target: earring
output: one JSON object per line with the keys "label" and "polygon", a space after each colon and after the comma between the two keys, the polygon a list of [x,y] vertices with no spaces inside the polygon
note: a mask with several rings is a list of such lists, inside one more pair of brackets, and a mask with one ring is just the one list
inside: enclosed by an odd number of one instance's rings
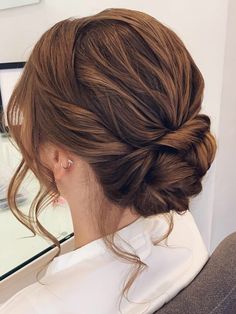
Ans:
{"label": "earring", "polygon": [[66,167],[65,168],[61,162],[61,167],[65,169],[69,169],[71,165],[72,163],[73,165],[73,161],[69,159],[68,158],[68,163]]}

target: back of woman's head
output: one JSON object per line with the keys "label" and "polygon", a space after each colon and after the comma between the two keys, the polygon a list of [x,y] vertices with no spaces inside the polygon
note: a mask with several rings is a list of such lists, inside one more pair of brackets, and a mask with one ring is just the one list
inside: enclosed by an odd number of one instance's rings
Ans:
{"label": "back of woman's head", "polygon": [[[206,115],[200,114],[204,85],[203,77],[182,42],[173,31],[145,13],[123,9],[107,9],[93,16],[79,19],[70,19],[59,22],[44,34],[36,45],[26,65],[22,79],[9,106],[10,113],[14,105],[23,113],[25,126],[24,133],[12,134],[23,151],[23,155],[28,166],[33,168],[32,160],[37,160],[40,140],[48,140],[59,145],[63,145],[83,158],[90,164],[108,199],[122,206],[132,206],[142,215],[146,216],[172,210],[181,211],[188,209],[189,197],[201,192],[201,179],[208,169],[213,159],[215,151],[215,142],[210,133],[210,120]],[[28,147],[23,146],[22,140],[27,135]],[[12,118],[9,114],[9,126],[11,131]],[[24,84],[28,89],[23,89]]]}
{"label": "back of woman's head", "polygon": [[[68,19],[60,22],[44,33],[35,46],[25,67],[22,77],[13,94],[8,107],[8,121],[10,132],[20,148],[24,158],[18,176],[29,167],[50,191],[56,192],[53,178],[42,166],[39,159],[39,147],[44,140],[65,147],[70,151],[80,156],[90,165],[107,199],[122,208],[130,206],[143,216],[169,212],[173,210],[180,212],[188,210],[190,198],[202,190],[201,180],[210,166],[214,158],[216,146],[214,138],[210,132],[210,120],[208,116],[200,113],[204,87],[204,80],[198,68],[180,38],[170,29],[152,17],[142,12],[125,9],[108,9],[94,15],[76,19]],[[14,127],[17,119],[21,122],[20,132]]]}

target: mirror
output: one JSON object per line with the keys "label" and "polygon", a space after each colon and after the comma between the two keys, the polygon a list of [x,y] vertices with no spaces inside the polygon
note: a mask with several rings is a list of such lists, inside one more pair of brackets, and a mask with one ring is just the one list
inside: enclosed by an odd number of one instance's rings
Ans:
{"label": "mirror", "polygon": [[[1,232],[0,243],[0,248],[4,248],[1,252],[0,275],[0,280],[4,279],[22,267],[30,263],[44,254],[49,250],[53,248],[52,243],[38,235],[34,237],[31,231],[21,224],[12,213],[8,206],[7,197],[7,189],[11,178],[21,159],[21,154],[13,145],[9,139],[9,135],[3,132],[3,128],[1,128],[0,145],[0,228]],[[61,243],[67,239],[73,236],[73,228],[69,208],[64,200],[59,203],[50,205],[40,214],[40,221]],[[19,78],[24,68],[25,62],[15,62],[11,63],[4,63],[0,64],[0,111],[5,112],[10,97],[14,87]],[[24,214],[28,214],[30,205],[38,190],[39,184],[33,173],[29,172],[18,193],[16,198],[17,204]]]}

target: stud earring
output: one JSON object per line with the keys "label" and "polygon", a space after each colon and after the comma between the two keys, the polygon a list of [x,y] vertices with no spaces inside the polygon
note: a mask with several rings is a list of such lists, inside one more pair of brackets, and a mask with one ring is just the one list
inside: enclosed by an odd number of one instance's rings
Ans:
{"label": "stud earring", "polygon": [[69,169],[70,167],[73,163],[73,161],[69,159],[68,158],[68,163],[66,167],[65,168],[61,162],[61,167],[65,169]]}

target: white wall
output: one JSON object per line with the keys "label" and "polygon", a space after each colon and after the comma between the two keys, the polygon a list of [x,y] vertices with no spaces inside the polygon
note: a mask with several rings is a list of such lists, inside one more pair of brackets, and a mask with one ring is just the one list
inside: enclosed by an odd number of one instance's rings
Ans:
{"label": "white wall", "polygon": [[[36,41],[43,32],[59,20],[72,16],[82,16],[96,13],[106,8],[119,7],[134,9],[146,12],[154,16],[174,30],[182,38],[203,74],[206,83],[203,110],[212,117],[212,129],[218,140],[220,135],[219,144],[224,152],[218,157],[204,180],[204,190],[192,203],[191,208],[206,244],[210,250],[224,236],[236,228],[236,221],[232,220],[234,200],[233,189],[233,176],[226,162],[227,158],[233,154],[233,148],[228,143],[230,137],[232,138],[235,131],[232,118],[229,126],[227,122],[227,117],[235,116],[235,108],[233,108],[232,89],[227,86],[230,81],[230,70],[229,59],[233,58],[230,54],[230,40],[227,36],[226,60],[225,56],[226,30],[232,38],[232,17],[235,12],[235,3],[229,19],[231,24],[227,24],[227,16],[228,0],[222,0],[177,0],[142,1],[132,0],[113,0],[91,1],[87,2],[74,0],[42,0],[40,4],[0,11],[0,36],[1,40],[0,51],[0,62],[17,61],[27,60],[29,53]],[[223,179],[230,187],[230,192],[221,193],[221,183]],[[227,204],[227,215],[224,217],[225,204]],[[224,225],[222,225],[222,214],[224,218]],[[227,146],[227,152],[222,146]],[[224,87],[222,95],[222,85]],[[233,158],[231,162],[233,167]],[[228,171],[224,172],[227,167]]]}
{"label": "white wall", "polygon": [[235,202],[236,198],[236,189],[235,185],[236,171],[236,107],[236,88],[235,84],[236,62],[236,0],[230,0],[228,15],[226,44],[224,70],[223,77],[223,88],[222,92],[220,116],[219,131],[219,144],[217,164],[215,180],[215,185],[212,224],[212,235],[211,250],[213,250],[219,241],[231,232],[236,231],[236,206]]}

